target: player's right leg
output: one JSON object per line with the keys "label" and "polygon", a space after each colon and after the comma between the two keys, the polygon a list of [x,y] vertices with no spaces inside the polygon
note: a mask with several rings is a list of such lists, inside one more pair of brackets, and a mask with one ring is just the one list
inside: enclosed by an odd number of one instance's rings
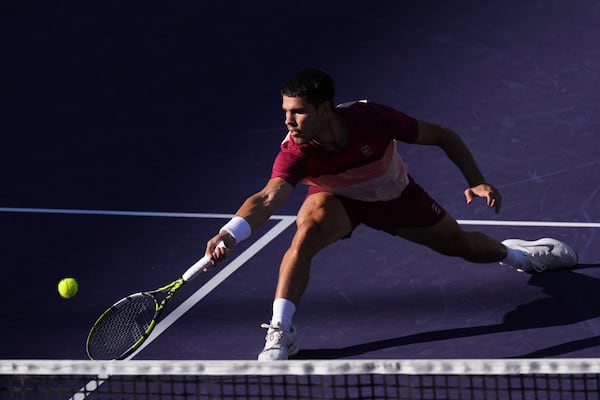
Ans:
{"label": "player's right leg", "polygon": [[334,242],[349,235],[353,228],[351,221],[340,199],[331,193],[319,192],[310,195],[305,200],[297,215],[296,223],[297,229],[290,246],[284,256],[280,267],[278,281],[273,308],[273,316],[271,322],[262,326],[268,329],[265,339],[265,346],[258,359],[262,361],[286,359],[299,351],[296,329],[291,322],[291,318],[300,299],[308,283],[312,259],[321,249]]}
{"label": "player's right leg", "polygon": [[312,259],[321,249],[334,242],[349,235],[352,230],[351,222],[342,203],[337,196],[327,192],[320,192],[311,195],[305,200],[297,215],[296,223],[297,229],[290,246],[283,258],[280,268],[277,288],[275,298],[285,298],[297,304],[304,291],[308,282],[311,263]]}

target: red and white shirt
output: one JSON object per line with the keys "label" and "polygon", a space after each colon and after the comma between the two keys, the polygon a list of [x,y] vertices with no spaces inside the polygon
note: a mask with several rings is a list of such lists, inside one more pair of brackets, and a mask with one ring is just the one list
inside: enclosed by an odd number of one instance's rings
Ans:
{"label": "red and white shirt", "polygon": [[343,116],[347,124],[348,134],[347,146],[341,151],[326,150],[314,143],[295,145],[288,134],[280,146],[280,151],[274,162],[271,178],[279,177],[294,186],[299,182],[309,185],[315,185],[327,191],[349,198],[366,201],[386,201],[399,197],[408,183],[408,169],[397,150],[396,140],[408,143],[414,143],[418,135],[418,125],[417,120],[395,109],[369,101],[363,100],[356,102],[342,104],[336,108]]}

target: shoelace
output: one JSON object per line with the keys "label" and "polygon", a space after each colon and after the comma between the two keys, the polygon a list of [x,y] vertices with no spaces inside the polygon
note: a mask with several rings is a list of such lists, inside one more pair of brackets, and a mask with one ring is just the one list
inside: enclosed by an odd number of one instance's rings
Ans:
{"label": "shoelace", "polygon": [[266,323],[262,323],[260,328],[268,329],[268,331],[265,339],[271,341],[278,341],[282,338],[284,334],[284,330],[280,327],[276,327],[272,326],[271,325]]}

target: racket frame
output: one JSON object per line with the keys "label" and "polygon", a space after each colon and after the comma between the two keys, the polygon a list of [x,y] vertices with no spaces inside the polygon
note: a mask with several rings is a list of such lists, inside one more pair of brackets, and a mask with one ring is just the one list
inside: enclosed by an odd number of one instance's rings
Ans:
{"label": "racket frame", "polygon": [[[121,299],[112,305],[105,311],[100,316],[95,322],[89,332],[86,342],[86,351],[89,358],[93,360],[95,359],[91,353],[90,348],[91,342],[98,327],[102,324],[103,320],[122,304],[131,300],[132,297],[143,296],[147,296],[151,297],[155,305],[154,313],[152,319],[143,333],[128,349],[112,360],[121,360],[126,358],[138,349],[149,336],[156,326],[162,312],[165,307],[170,300],[186,281],[180,278],[156,290],[135,293]],[[157,295],[167,292],[165,296],[161,299]]]}
{"label": "racket frame", "polygon": [[[135,293],[123,298],[115,303],[100,315],[91,328],[86,341],[86,351],[89,358],[95,360],[90,352],[90,344],[94,334],[98,327],[106,316],[110,314],[118,305],[128,300],[134,296],[146,295],[152,297],[155,303],[155,309],[153,318],[139,339],[127,350],[112,360],[121,360],[126,358],[138,349],[149,336],[157,324],[159,318],[164,308],[176,292],[184,284],[193,278],[201,271],[205,272],[212,263],[211,258],[205,255],[185,271],[180,278],[162,287],[152,291],[141,292]],[[165,297],[159,302],[156,295],[164,292],[168,291]],[[217,246],[227,249],[223,241],[220,241]]]}

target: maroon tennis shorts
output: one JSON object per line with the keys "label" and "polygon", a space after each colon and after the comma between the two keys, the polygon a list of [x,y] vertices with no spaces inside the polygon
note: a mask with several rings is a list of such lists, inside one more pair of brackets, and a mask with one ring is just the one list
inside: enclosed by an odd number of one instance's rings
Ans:
{"label": "maroon tennis shorts", "polygon": [[[427,192],[409,175],[409,182],[399,198],[387,201],[366,202],[338,196],[344,207],[354,229],[361,223],[372,228],[388,232],[394,232],[397,228],[429,227],[434,225],[442,219],[446,213],[445,209],[429,196]],[[309,186],[307,197],[308,196],[325,190],[315,186]]]}

